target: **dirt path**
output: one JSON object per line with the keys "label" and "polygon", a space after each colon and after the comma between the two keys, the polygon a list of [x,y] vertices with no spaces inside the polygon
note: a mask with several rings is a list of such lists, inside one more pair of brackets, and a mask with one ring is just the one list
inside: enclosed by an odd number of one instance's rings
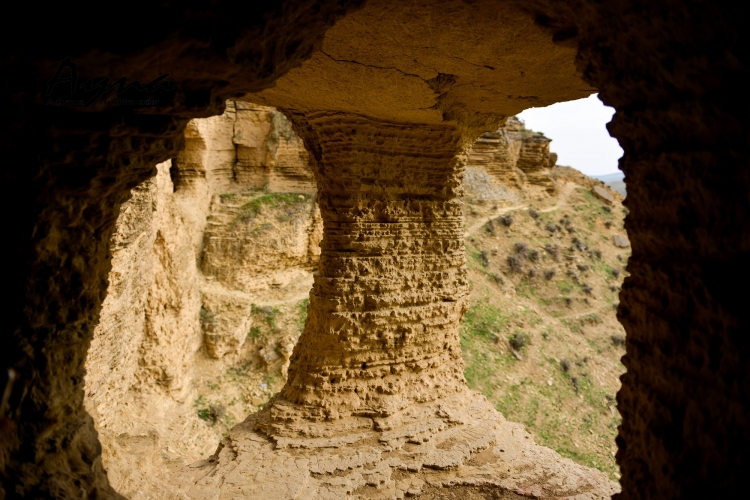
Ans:
{"label": "dirt path", "polygon": [[[527,204],[499,208],[493,211],[488,215],[480,219],[467,228],[465,235],[466,238],[479,229],[491,220],[501,215],[518,210],[528,209],[528,204]],[[547,208],[538,210],[538,212],[543,213],[552,212],[568,205],[568,199],[570,195],[579,185],[572,182],[567,182],[561,189],[556,204]]]}

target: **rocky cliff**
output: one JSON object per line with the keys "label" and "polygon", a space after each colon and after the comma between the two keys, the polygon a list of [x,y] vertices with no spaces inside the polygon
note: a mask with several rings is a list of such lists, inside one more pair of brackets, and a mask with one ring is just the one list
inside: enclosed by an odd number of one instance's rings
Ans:
{"label": "rocky cliff", "polygon": [[468,152],[467,171],[468,176],[482,175],[476,170],[486,172],[489,176],[487,180],[492,184],[502,186],[510,186],[529,195],[529,188],[540,187],[550,195],[555,195],[555,184],[550,171],[555,165],[558,156],[549,149],[551,139],[547,138],[540,132],[534,132],[525,128],[524,123],[515,117],[510,117],[502,127],[496,131],[483,133]]}
{"label": "rocky cliff", "polygon": [[[317,261],[322,228],[315,197],[315,189],[305,150],[282,114],[269,108],[229,102],[226,113],[221,116],[190,122],[185,133],[186,148],[170,162],[157,165],[155,177],[134,189],[130,200],[123,205],[111,246],[113,262],[109,287],[87,360],[86,407],[95,418],[111,479],[120,490],[134,496],[148,478],[137,465],[145,456],[188,457],[193,459],[216,446],[220,433],[203,425],[191,403],[196,398],[196,359],[227,358],[206,370],[211,371],[236,360],[252,326],[251,312],[260,292],[266,300],[280,294],[306,294],[311,284],[311,270]],[[142,453],[133,452],[133,446],[142,448],[148,444]],[[186,442],[180,437],[184,433],[194,437]],[[237,419],[253,408],[242,408]]]}
{"label": "rocky cliff", "polygon": [[[556,156],[549,151],[550,140],[512,118],[498,131],[483,134],[464,155],[465,165],[454,166],[452,149],[460,148],[450,130],[415,136],[412,144],[404,139],[405,130],[381,129],[356,117],[343,125],[364,134],[401,141],[402,162],[416,157],[409,152],[430,147],[432,163],[415,162],[408,180],[391,177],[387,168],[367,164],[368,150],[354,150],[333,142],[322,146],[343,162],[338,170],[317,170],[325,190],[318,192],[307,152],[284,115],[269,107],[230,101],[223,116],[190,121],[185,132],[185,149],[172,161],[158,165],[155,177],[133,190],[132,198],[123,207],[112,243],[113,262],[109,291],[87,362],[86,404],[95,419],[104,447],[103,458],[114,487],[133,498],[171,494],[175,485],[168,485],[170,468],[209,455],[231,425],[261,408],[285,380],[293,349],[303,330],[314,268],[328,277],[316,279],[311,297],[321,310],[308,320],[307,331],[338,331],[334,338],[311,341],[294,355],[299,360],[281,397],[304,409],[306,399],[323,397],[330,403],[327,411],[357,428],[357,412],[390,415],[417,401],[432,413],[430,402],[447,391],[457,393],[455,416],[441,417],[420,431],[453,446],[460,438],[444,432],[461,413],[475,413],[469,425],[488,425],[494,418],[485,403],[464,401],[463,365],[456,337],[459,320],[467,307],[460,188],[442,201],[428,179],[459,187],[466,176],[466,201],[492,201],[496,207],[513,207],[523,200],[553,200],[560,184],[552,173]],[[277,400],[275,416],[267,412],[256,424],[273,436],[278,422],[298,419]],[[340,334],[373,329],[381,333],[341,350]],[[319,431],[300,422],[297,431],[275,437],[290,442]],[[407,184],[426,200],[418,205],[397,201]],[[373,197],[344,195],[363,176]],[[343,127],[341,118],[320,117],[315,127]],[[434,337],[441,336],[456,349],[430,351]],[[464,436],[482,449],[486,435]],[[468,460],[473,444],[450,460]],[[333,349],[340,366],[335,369],[326,365]],[[442,214],[439,227],[428,216],[436,210]],[[331,229],[327,240],[322,240],[324,218]],[[425,244],[438,236],[442,244],[431,249]],[[451,148],[441,165],[440,149]],[[419,420],[417,412],[397,418]],[[406,425],[383,420],[382,426]],[[432,460],[449,460],[439,453]],[[414,315],[416,305],[427,309]],[[403,353],[391,360],[395,348]]]}

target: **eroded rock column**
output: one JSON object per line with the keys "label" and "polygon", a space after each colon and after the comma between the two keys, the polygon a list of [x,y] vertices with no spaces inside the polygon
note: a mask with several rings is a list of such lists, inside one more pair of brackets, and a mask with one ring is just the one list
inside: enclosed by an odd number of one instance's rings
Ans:
{"label": "eroded rock column", "polygon": [[280,397],[304,408],[304,416],[333,418],[350,415],[386,416],[413,403],[429,401],[465,388],[457,325],[463,312],[467,286],[460,194],[463,167],[456,158],[463,145],[455,125],[412,125],[381,122],[354,115],[321,114],[307,117],[309,127],[305,139],[318,154],[315,166],[324,231],[320,264],[311,293],[306,328],[292,357],[288,381]]}

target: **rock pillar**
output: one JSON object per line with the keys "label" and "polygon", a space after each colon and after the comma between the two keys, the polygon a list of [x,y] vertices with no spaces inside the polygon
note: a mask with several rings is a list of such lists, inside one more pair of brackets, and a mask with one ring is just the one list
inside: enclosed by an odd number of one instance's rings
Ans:
{"label": "rock pillar", "polygon": [[462,148],[461,134],[454,125],[417,125],[382,122],[358,116],[335,113],[308,116],[305,138],[311,150],[317,152],[315,166],[324,231],[320,264],[310,296],[307,324],[291,360],[288,383],[280,394],[282,399],[305,408],[306,417],[333,417],[351,415],[386,416],[415,402],[426,402],[465,388],[458,332],[467,286],[460,194],[464,166],[456,159]]}

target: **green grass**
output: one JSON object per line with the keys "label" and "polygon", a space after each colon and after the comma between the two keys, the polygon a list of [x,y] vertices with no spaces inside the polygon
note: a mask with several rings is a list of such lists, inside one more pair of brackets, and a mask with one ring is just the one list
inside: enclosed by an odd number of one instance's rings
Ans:
{"label": "green grass", "polygon": [[307,312],[309,303],[309,298],[306,298],[298,303],[297,308],[297,325],[301,332],[304,328],[307,316]]}
{"label": "green grass", "polygon": [[527,322],[528,321],[531,326],[535,326],[543,323],[543,319],[541,317],[537,312],[526,306],[525,305],[522,312]]}
{"label": "green grass", "polygon": [[581,324],[579,320],[577,319],[561,319],[560,321],[573,333],[577,333],[581,328]]}
{"label": "green grass", "polygon": [[563,279],[556,282],[556,285],[561,294],[566,295],[570,294],[575,288],[575,286],[570,280]]}
{"label": "green grass", "polygon": [[508,317],[500,309],[485,302],[481,302],[471,306],[464,316],[460,326],[460,339],[465,362],[465,369],[464,374],[470,387],[479,391],[491,398],[497,386],[495,382],[495,375],[503,372],[502,367],[509,363],[508,355],[499,353],[493,345],[508,322]]}
{"label": "green grass", "polygon": [[194,402],[194,406],[196,409],[197,415],[200,419],[205,421],[209,421],[210,417],[210,411],[208,407],[208,404],[205,399],[203,395],[200,395]]}
{"label": "green grass", "polygon": [[268,193],[253,199],[241,206],[239,214],[235,217],[235,222],[242,222],[246,223],[252,220],[264,210],[264,207],[275,208],[279,208],[290,207],[305,202],[306,198],[301,199],[298,194],[286,193]]}
{"label": "green grass", "polygon": [[508,321],[508,316],[503,313],[500,308],[495,307],[486,302],[481,302],[473,305],[468,309],[461,322],[460,328],[462,337],[481,337],[486,340],[493,340],[493,334],[498,334]]}
{"label": "green grass", "polygon": [[256,339],[263,338],[263,334],[261,329],[259,326],[255,325],[250,328],[250,330],[248,333],[248,337],[251,338]]}
{"label": "green grass", "polygon": [[[271,306],[258,306],[254,304],[251,304],[251,315],[256,316],[260,316],[261,320],[274,332],[278,332],[278,325],[277,323],[281,313],[279,309]],[[251,327],[251,334],[253,331]]]}

